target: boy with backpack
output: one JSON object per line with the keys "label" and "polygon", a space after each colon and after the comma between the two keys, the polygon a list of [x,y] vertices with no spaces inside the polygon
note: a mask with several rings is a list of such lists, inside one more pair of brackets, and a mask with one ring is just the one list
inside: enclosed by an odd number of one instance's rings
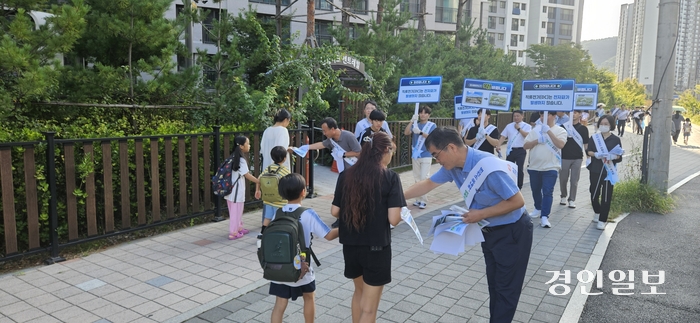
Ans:
{"label": "boy with backpack", "polygon": [[270,152],[273,163],[264,170],[259,177],[259,183],[256,184],[255,198],[259,200],[262,196],[263,204],[263,215],[261,233],[265,230],[274,217],[279,208],[287,204],[287,200],[280,196],[278,190],[278,184],[280,179],[286,175],[290,174],[290,170],[284,166],[287,156],[287,149],[281,146],[276,146]]}
{"label": "boy with backpack", "polygon": [[[262,237],[258,256],[264,271],[263,277],[270,280],[269,294],[277,297],[272,311],[271,318],[271,323],[281,323],[290,298],[295,301],[301,295],[304,300],[303,314],[306,322],[313,322],[315,317],[315,274],[309,260],[313,257],[318,263],[310,248],[311,244],[312,234],[323,237],[329,241],[338,237],[338,228],[332,229],[327,226],[313,209],[301,207],[301,202],[307,195],[305,178],[298,174],[289,174],[279,180],[279,193],[281,197],[287,199],[288,203],[278,210],[275,218],[269,225]],[[285,281],[275,281],[276,278]]]}

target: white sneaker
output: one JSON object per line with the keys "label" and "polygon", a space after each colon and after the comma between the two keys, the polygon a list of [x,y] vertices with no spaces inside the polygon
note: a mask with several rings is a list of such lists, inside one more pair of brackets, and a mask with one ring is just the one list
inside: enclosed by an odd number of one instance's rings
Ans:
{"label": "white sneaker", "polygon": [[419,209],[425,209],[427,205],[426,203],[422,202],[420,202],[419,205]]}
{"label": "white sneaker", "polygon": [[567,198],[561,198],[560,201],[560,205],[567,205]]}
{"label": "white sneaker", "polygon": [[541,210],[539,210],[535,209],[534,211],[529,213],[529,216],[533,218],[536,218],[541,216]]}
{"label": "white sneaker", "polygon": [[598,213],[594,214],[594,216],[592,222],[594,223],[598,223],[599,221],[599,216],[601,216]]}
{"label": "white sneaker", "polygon": [[576,208],[576,206],[575,201],[569,201],[568,203],[568,207],[571,208]]}
{"label": "white sneaker", "polygon": [[419,206],[420,204],[420,202],[419,201],[415,201],[413,204],[413,206]]}
{"label": "white sneaker", "polygon": [[599,230],[604,230],[606,225],[606,222],[598,221],[596,227]]}
{"label": "white sneaker", "polygon": [[546,228],[551,228],[551,225],[549,221],[548,222],[548,217],[541,217],[541,227]]}

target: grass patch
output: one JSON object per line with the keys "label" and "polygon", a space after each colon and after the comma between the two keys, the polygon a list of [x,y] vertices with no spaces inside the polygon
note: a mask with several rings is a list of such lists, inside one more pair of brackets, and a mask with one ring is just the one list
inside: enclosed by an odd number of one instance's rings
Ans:
{"label": "grass patch", "polygon": [[670,213],[675,207],[676,202],[671,195],[660,192],[648,184],[643,184],[637,179],[629,179],[617,183],[614,187],[613,196],[611,203],[610,217],[614,219],[622,213],[631,212],[638,212],[664,214]]}

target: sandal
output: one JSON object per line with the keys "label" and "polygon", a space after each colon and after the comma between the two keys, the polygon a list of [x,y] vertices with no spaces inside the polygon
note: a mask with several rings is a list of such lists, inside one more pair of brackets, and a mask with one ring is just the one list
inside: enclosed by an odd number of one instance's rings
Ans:
{"label": "sandal", "polygon": [[235,240],[243,237],[243,234],[240,232],[238,232],[238,233],[234,235],[232,234],[231,233],[228,237],[229,240]]}
{"label": "sandal", "polygon": [[239,232],[240,233],[244,234],[244,235],[249,233],[250,231],[246,229],[242,228]]}

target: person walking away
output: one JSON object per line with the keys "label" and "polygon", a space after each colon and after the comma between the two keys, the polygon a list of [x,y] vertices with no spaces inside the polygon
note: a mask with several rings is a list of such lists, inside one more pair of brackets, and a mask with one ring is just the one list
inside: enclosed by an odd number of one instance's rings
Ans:
{"label": "person walking away", "polygon": [[692,126],[690,118],[686,118],[685,122],[683,124],[683,128],[684,144],[687,145],[688,145],[688,140],[692,132]]}
{"label": "person walking away", "polygon": [[509,123],[504,129],[499,139],[498,147],[501,147],[504,141],[508,138],[508,142],[506,152],[506,160],[515,163],[518,168],[518,175],[517,184],[519,189],[522,189],[524,178],[524,164],[527,153],[523,147],[525,138],[531,130],[533,128],[527,123],[523,122],[524,113],[520,110],[517,110],[512,113],[513,122]]}
{"label": "person walking away", "polygon": [[617,180],[617,173],[616,164],[622,161],[622,156],[612,154],[609,152],[619,145],[622,149],[621,140],[611,132],[611,127],[614,123],[614,117],[607,115],[599,120],[598,125],[599,133],[594,134],[589,140],[590,143],[587,149],[587,155],[592,157],[591,162],[587,167],[589,171],[590,187],[592,206],[595,214],[592,222],[597,223],[596,228],[600,230],[604,229],[608,218],[613,192],[613,187]]}
{"label": "person walking away", "polygon": [[[308,265],[302,265],[302,276],[296,283],[270,281],[269,294],[275,296],[275,303],[271,315],[271,323],[281,323],[290,298],[294,301],[301,295],[304,301],[303,312],[305,323],[314,323],[315,315],[315,293],[316,285],[315,274],[310,259],[303,257],[302,261]],[[305,178],[299,174],[289,174],[279,180],[279,194],[289,202],[282,207],[282,212],[294,213],[301,205],[303,200],[307,195]],[[310,245],[314,235],[322,237],[329,241],[338,237],[338,229],[330,229],[313,209],[307,208],[300,216],[299,221],[303,227],[304,239],[307,249]]]}
{"label": "person walking away", "polygon": [[260,175],[256,184],[254,197],[258,199],[262,198],[263,202],[263,214],[262,225],[260,233],[258,236],[260,239],[262,234],[274,217],[278,209],[286,204],[288,201],[281,197],[279,193],[279,181],[277,182],[277,186],[273,185],[268,186],[268,185],[263,186],[266,177],[272,175],[280,179],[286,175],[290,174],[290,170],[283,165],[287,157],[287,149],[282,146],[275,146],[270,153],[272,157],[274,164],[270,165],[266,168],[264,168]]}
{"label": "person walking away", "polygon": [[617,128],[618,136],[623,138],[624,134],[627,121],[628,123],[628,118],[630,113],[625,107],[624,105],[623,105],[617,116]]}
{"label": "person walking away", "polygon": [[386,118],[385,114],[379,110],[373,110],[370,114],[371,126],[365,129],[360,136],[359,142],[361,146],[367,143],[373,134],[380,131],[383,132],[387,132],[381,127]]}
{"label": "person walking away", "polygon": [[[485,263],[489,297],[490,322],[511,322],[515,314],[521,293],[529,259],[533,236],[533,227],[524,207],[524,199],[517,185],[513,164],[486,153],[464,145],[456,129],[449,127],[439,127],[430,134],[426,140],[426,145],[431,154],[443,167],[429,178],[413,185],[404,192],[405,198],[411,198],[425,194],[443,184],[449,182],[454,182],[459,190],[460,196],[464,197],[465,206],[469,211],[461,215],[464,223],[475,224],[484,219],[491,222],[482,229],[484,240],[481,245]],[[475,177],[484,178],[480,186],[470,184]]]}
{"label": "person walking away", "polygon": [[230,219],[228,240],[234,240],[238,239],[250,232],[243,227],[242,216],[244,207],[246,187],[245,183],[245,179],[258,184],[259,182],[249,171],[248,165],[243,153],[248,153],[250,149],[249,139],[244,136],[237,136],[233,139],[235,145],[233,151],[232,174],[231,179],[233,183],[232,193],[224,197],[227,203]]}
{"label": "person walking away", "polygon": [[[285,109],[280,109],[273,118],[274,125],[265,129],[261,138],[260,149],[263,159],[261,169],[265,169],[274,163],[270,154],[273,148],[278,146],[287,147],[290,145],[290,138],[287,128],[291,120],[291,114]],[[288,155],[283,165],[288,169],[290,169],[290,161]]]}
{"label": "person walking away", "polygon": [[[577,189],[581,171],[581,167],[584,157],[584,152],[588,146],[589,134],[587,127],[580,123],[582,112],[577,110],[573,112],[573,120],[571,125],[567,124],[562,126],[567,132],[567,137],[565,146],[561,149],[562,157],[562,166],[559,174],[560,188],[560,205],[568,205],[569,208],[576,208],[576,203]],[[567,185],[570,178],[570,186],[567,193]]]}
{"label": "person walking away", "polygon": [[632,115],[634,124],[634,131],[636,134],[641,135],[642,133],[642,119],[644,115],[644,111],[640,108],[642,107],[637,107]]}
{"label": "person walking away", "polygon": [[379,132],[372,136],[370,143],[363,146],[360,156],[355,166],[340,174],[337,183],[330,213],[339,219],[339,239],[343,247],[344,267],[344,276],[353,280],[354,291],[351,303],[352,322],[375,322],[384,285],[391,282],[391,263],[392,257],[390,225],[397,225],[401,219],[400,210],[406,205],[399,175],[386,167],[390,162],[396,148],[387,134]]}
{"label": "person walking away", "polygon": [[680,111],[676,111],[672,118],[672,122],[674,127],[674,131],[672,134],[674,144],[677,144],[677,141],[682,128],[683,117],[681,116]]}
{"label": "person walking away", "polygon": [[565,146],[567,138],[567,132],[561,127],[555,125],[556,112],[550,110],[545,117],[545,112],[541,113],[541,124],[532,129],[532,130],[525,139],[524,148],[530,150],[528,171],[535,209],[529,216],[535,218],[539,217],[541,227],[546,228],[551,228],[551,224],[549,218],[553,201],[553,191],[559,170],[562,164],[561,157],[561,149]]}
{"label": "person walking away", "polygon": [[[490,110],[482,108],[478,110],[478,115],[474,120],[475,126],[468,131],[466,137],[465,144],[478,150],[495,154],[495,150],[500,150],[499,141],[499,132],[496,126],[489,124],[491,114]],[[481,116],[485,109],[486,116],[483,129],[481,126]]]}
{"label": "person walking away", "polygon": [[[414,181],[417,183],[429,177],[430,169],[432,162],[432,158],[425,145],[425,140],[432,131],[437,128],[436,124],[428,120],[432,111],[430,107],[426,106],[422,106],[419,110],[419,114],[413,116],[410,123],[404,128],[404,135],[408,136],[412,136],[412,170]],[[413,205],[425,210],[427,204],[427,195],[417,197]]]}
{"label": "person walking away", "polygon": [[[371,126],[370,113],[377,109],[377,103],[372,100],[368,100],[365,104],[364,108],[364,112],[365,118],[358,121],[355,127],[354,136],[359,141],[362,134],[367,128]],[[386,121],[383,121],[381,128],[391,137],[393,136],[390,130]]]}

